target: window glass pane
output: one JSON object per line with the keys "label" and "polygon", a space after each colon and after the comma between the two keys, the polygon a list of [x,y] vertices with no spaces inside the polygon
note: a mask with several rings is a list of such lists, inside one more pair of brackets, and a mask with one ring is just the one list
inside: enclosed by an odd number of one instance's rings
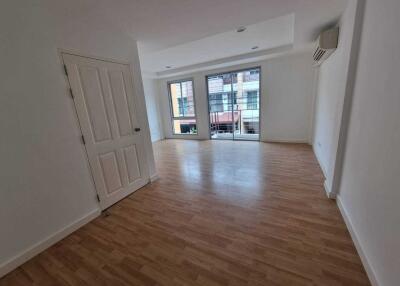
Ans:
{"label": "window glass pane", "polygon": [[181,82],[182,86],[182,110],[183,116],[190,117],[194,117],[195,115],[194,101],[193,90],[193,85],[192,81]]}
{"label": "window glass pane", "polygon": [[197,134],[197,130],[196,121],[195,119],[187,119],[183,120],[173,120],[173,126],[174,134]]}
{"label": "window glass pane", "polygon": [[193,91],[193,85],[192,81],[185,81],[183,82],[174,83],[170,84],[170,88],[171,104],[173,116],[174,118],[181,117],[195,117],[195,107]]}
{"label": "window glass pane", "polygon": [[210,92],[209,99],[209,104],[210,112],[219,112],[224,111],[223,96],[223,94],[222,93],[218,93],[212,94]]}
{"label": "window glass pane", "polygon": [[256,91],[248,91],[247,94],[247,110],[254,110],[258,109],[258,97],[259,99],[258,92]]}
{"label": "window glass pane", "polygon": [[169,84],[172,116],[173,134],[197,134],[197,128],[195,116],[195,103],[193,89],[193,81],[189,80],[185,81],[177,82]]}
{"label": "window glass pane", "polygon": [[170,89],[171,103],[173,114],[174,117],[178,117],[183,116],[183,111],[181,108],[181,92],[180,83],[172,83],[174,84],[170,84]]}

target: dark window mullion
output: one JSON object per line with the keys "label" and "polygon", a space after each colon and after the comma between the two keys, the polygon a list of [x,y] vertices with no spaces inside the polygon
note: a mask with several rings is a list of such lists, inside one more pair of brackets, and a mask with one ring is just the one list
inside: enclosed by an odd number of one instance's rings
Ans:
{"label": "dark window mullion", "polygon": [[181,97],[181,101],[182,105],[181,103],[182,111],[182,117],[185,117],[185,110],[183,97],[183,93],[182,82],[180,82],[180,87]]}

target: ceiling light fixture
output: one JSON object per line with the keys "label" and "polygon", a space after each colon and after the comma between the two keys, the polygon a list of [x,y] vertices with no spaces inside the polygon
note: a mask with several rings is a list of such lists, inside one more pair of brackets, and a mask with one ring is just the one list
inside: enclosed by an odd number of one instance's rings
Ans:
{"label": "ceiling light fixture", "polygon": [[236,31],[236,32],[240,33],[245,31],[247,28],[243,26],[241,27],[239,27]]}

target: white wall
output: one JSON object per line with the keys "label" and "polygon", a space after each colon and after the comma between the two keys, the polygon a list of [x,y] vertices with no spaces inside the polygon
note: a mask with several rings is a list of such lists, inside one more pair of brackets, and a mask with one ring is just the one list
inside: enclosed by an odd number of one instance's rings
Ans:
{"label": "white wall", "polygon": [[344,160],[342,177],[338,199],[345,213],[360,247],[362,253],[371,269],[370,273],[374,275],[377,281],[375,285],[390,286],[400,285],[400,213],[399,209],[400,197],[400,185],[399,181],[400,171],[400,56],[400,37],[398,32],[400,25],[400,0],[388,0],[376,1],[368,0],[366,6],[354,92]]}
{"label": "white wall", "polygon": [[312,130],[313,102],[314,98],[313,89],[316,71],[313,67],[312,54],[307,52],[299,54],[284,56],[268,60],[262,63],[263,74],[262,78],[263,92],[263,100],[262,135],[261,137],[263,141],[304,142],[310,142],[310,137]]}
{"label": "white wall", "polygon": [[[170,78],[160,80],[160,88],[161,92],[160,101],[160,110],[163,121],[164,134],[166,138],[209,139],[209,129],[207,93],[205,75],[260,66],[261,68],[261,141],[268,141],[297,142],[310,142],[311,127],[312,121],[313,91],[315,71],[312,66],[312,55],[310,51],[297,54],[290,54],[270,59],[260,62],[246,64],[215,70],[202,71]],[[198,128],[198,135],[173,135],[170,114],[168,98],[167,82],[173,80],[186,78],[192,78],[194,81],[194,91],[196,103],[197,120]]]}
{"label": "white wall", "polygon": [[[69,49],[96,56],[132,62],[134,66],[135,91],[138,95],[140,109],[145,111],[145,106],[136,44],[133,39],[119,31],[114,31],[107,25],[99,27],[88,19],[73,19],[71,11],[65,11],[66,15],[58,17],[50,7],[55,7],[44,2],[24,1],[2,1],[2,7],[8,7],[0,10],[0,55],[1,59],[0,80],[0,159],[0,276],[15,265],[9,262],[21,261],[21,254],[52,236],[69,225],[98,212],[99,208],[95,196],[95,191],[91,178],[84,148],[80,140],[80,132],[72,101],[68,93],[57,48]],[[155,172],[146,115],[139,117],[145,137],[151,175]]]}
{"label": "white wall", "polygon": [[161,118],[159,108],[159,96],[160,92],[159,83],[157,79],[153,78],[148,78],[143,75],[143,82],[144,92],[149,123],[151,138],[152,142],[155,142],[164,138],[162,127]]}
{"label": "white wall", "polygon": [[340,31],[338,48],[319,68],[317,94],[315,106],[315,119],[313,141],[314,150],[326,178],[325,186],[328,188],[327,192],[331,191],[337,154],[343,107],[346,94],[346,86],[348,75],[351,51],[353,41],[355,17],[357,1],[350,0],[346,9],[339,22]]}

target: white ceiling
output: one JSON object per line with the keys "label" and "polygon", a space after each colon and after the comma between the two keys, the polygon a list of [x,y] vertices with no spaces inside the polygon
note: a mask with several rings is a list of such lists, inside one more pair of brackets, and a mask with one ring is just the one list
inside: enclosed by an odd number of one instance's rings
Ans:
{"label": "white ceiling", "polygon": [[[282,47],[293,45],[294,37],[294,14],[291,14],[255,24],[246,26],[246,30],[240,33],[235,30],[217,34],[162,50],[148,53],[142,53],[140,58],[143,69],[149,72],[160,72],[164,70],[172,71],[178,68],[187,67],[197,64],[204,63],[208,63],[219,59],[228,58],[239,55],[251,53],[258,51],[270,51]],[[167,68],[167,66],[172,66],[172,68]],[[254,46],[258,48],[253,50]]]}
{"label": "white ceiling", "polygon": [[[139,44],[141,58],[151,58],[151,54],[159,53],[170,59],[169,65],[182,68],[179,57],[176,53],[167,54],[166,50],[174,51],[173,47],[193,42],[210,37],[232,31],[241,26],[248,26],[293,13],[295,18],[294,29],[294,47],[302,47],[312,42],[323,27],[338,19],[345,7],[347,0],[111,0],[71,0],[67,1],[41,0],[38,5],[43,5],[57,17],[69,22],[75,19],[102,27],[112,27],[116,31],[130,34]],[[165,64],[156,65],[144,62],[142,66],[143,70],[153,72],[160,72],[165,71]],[[192,52],[187,59],[187,63],[197,63],[196,54]],[[212,60],[221,56],[211,53],[209,59],[201,60]],[[255,34],[252,42],[256,43],[260,36]],[[262,41],[269,41],[266,37]]]}
{"label": "white ceiling", "polygon": [[[139,46],[142,68],[146,73],[155,73],[159,76],[172,75],[178,71],[182,72],[186,67],[188,71],[200,63],[211,64],[216,60],[225,58],[229,62],[231,57],[246,54],[249,62],[253,60],[251,46],[258,46],[257,51],[265,51],[266,56],[271,49],[292,44],[293,49],[303,49],[307,47],[315,40],[318,34],[325,26],[329,26],[337,20],[345,9],[346,0],[255,0],[248,1],[228,0],[211,1],[202,0],[202,1],[187,1],[188,6],[183,9],[176,9],[176,17],[170,19],[160,30],[160,38],[152,40],[146,40],[139,38]],[[245,26],[249,29],[242,33],[234,33],[239,26]],[[287,26],[293,16],[292,27]],[[288,37],[291,32],[292,39],[288,42]],[[186,13],[190,14],[190,19],[188,20]],[[166,34],[166,39],[162,34],[163,30]],[[173,68],[165,68],[170,65]],[[201,2],[200,7],[197,2]]]}

